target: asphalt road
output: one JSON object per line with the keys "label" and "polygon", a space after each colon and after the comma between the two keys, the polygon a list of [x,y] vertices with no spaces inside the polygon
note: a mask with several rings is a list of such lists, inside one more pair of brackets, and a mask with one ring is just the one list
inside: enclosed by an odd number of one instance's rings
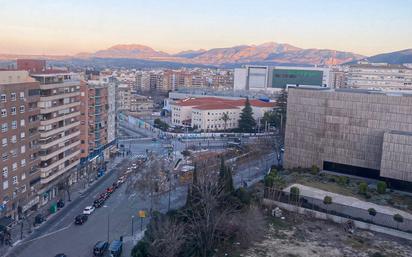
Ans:
{"label": "asphalt road", "polygon": [[[87,257],[92,256],[92,250],[95,243],[100,240],[110,241],[121,238],[119,236],[130,236],[132,233],[132,216],[136,217],[139,210],[148,209],[150,204],[148,199],[143,198],[137,193],[129,195],[125,194],[126,184],[124,184],[113,193],[101,208],[97,209],[89,217],[88,221],[82,225],[74,225],[74,218],[77,214],[81,213],[84,207],[91,204],[95,198],[109,186],[118,177],[113,174],[103,183],[94,189],[77,203],[67,210],[62,210],[62,216],[58,219],[49,221],[41,233],[37,233],[35,238],[29,239],[16,246],[8,256],[29,257],[52,257],[59,253],[64,253],[71,257]],[[186,192],[186,188],[177,188],[171,195],[171,199],[172,207],[183,206]],[[161,210],[166,210],[168,206],[168,195],[166,194],[161,197],[156,209]],[[133,218],[134,228],[134,234],[140,230],[140,220],[137,218]],[[122,256],[129,256],[130,252],[124,252]]]}

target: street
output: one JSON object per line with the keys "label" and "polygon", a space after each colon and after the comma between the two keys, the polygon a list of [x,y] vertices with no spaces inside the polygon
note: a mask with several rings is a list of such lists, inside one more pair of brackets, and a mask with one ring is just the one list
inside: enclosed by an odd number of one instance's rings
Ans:
{"label": "street", "polygon": [[[6,256],[11,257],[52,257],[59,253],[64,253],[70,257],[81,257],[91,256],[94,244],[100,240],[111,241],[120,237],[129,238],[140,231],[140,220],[136,217],[139,210],[149,210],[150,200],[136,192],[129,195],[125,193],[126,183],[119,187],[109,198],[102,207],[95,210],[89,217],[88,221],[81,225],[74,225],[74,217],[81,213],[85,206],[91,205],[96,197],[117,180],[119,174],[127,168],[129,161],[123,161],[120,165],[114,168],[103,177],[100,182],[92,187],[81,197],[74,200],[68,207],[61,210],[27,238],[14,247]],[[173,145],[175,151],[182,151],[188,145],[198,145],[200,140],[192,140],[188,142],[181,142],[177,139],[152,141],[152,138],[140,138],[145,135],[140,134],[139,138],[119,140],[119,146],[126,151],[130,151],[130,155],[125,157],[129,160],[139,155],[145,155],[147,151],[152,151],[159,158],[167,157],[168,151],[165,145]],[[275,154],[269,154],[249,163],[237,167],[234,177],[234,182],[236,187],[242,186],[246,182],[250,185],[260,180],[271,165],[276,163]],[[171,208],[175,209],[184,205],[186,200],[187,186],[175,188],[171,193]],[[168,205],[168,193],[163,193],[154,209],[161,211],[167,211]],[[213,147],[224,148],[225,140],[216,140]],[[128,248],[124,250],[122,256],[130,256],[131,241]],[[147,217],[143,223],[143,230],[149,221]]]}

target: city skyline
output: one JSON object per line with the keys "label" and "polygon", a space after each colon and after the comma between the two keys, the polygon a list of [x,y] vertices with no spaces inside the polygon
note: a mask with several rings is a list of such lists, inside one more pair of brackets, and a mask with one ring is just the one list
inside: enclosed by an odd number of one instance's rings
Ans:
{"label": "city skyline", "polygon": [[343,4],[337,1],[312,1],[302,0],[291,3],[276,1],[226,1],[222,3],[218,1],[158,1],[154,2],[124,1],[114,6],[112,1],[81,1],[75,0],[66,2],[44,1],[40,2],[28,0],[22,8],[21,3],[1,1],[2,7],[0,11],[3,21],[0,31],[3,37],[0,43],[0,54],[34,54],[71,55],[83,52],[93,52],[118,44],[140,44],[150,46],[156,50],[174,53],[185,50],[191,50],[230,47],[237,45],[259,44],[272,41],[280,43],[286,43],[303,48],[329,49],[352,52],[368,56],[381,53],[411,48],[412,34],[404,33],[412,24],[412,19],[408,12],[412,6],[412,1],[376,1],[347,1]]}

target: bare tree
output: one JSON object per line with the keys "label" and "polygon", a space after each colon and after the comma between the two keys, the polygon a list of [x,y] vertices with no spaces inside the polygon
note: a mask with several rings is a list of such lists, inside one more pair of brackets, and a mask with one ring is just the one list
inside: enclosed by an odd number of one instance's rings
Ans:
{"label": "bare tree", "polygon": [[197,183],[192,185],[192,202],[190,206],[191,208],[186,209],[182,214],[187,222],[187,227],[186,231],[188,238],[192,239],[198,250],[198,256],[205,257],[211,256],[215,247],[224,237],[224,233],[222,229],[225,228],[225,223],[229,222],[232,215],[237,212],[235,208],[228,203],[224,204],[218,200],[223,199],[224,190],[218,188],[217,183],[216,174],[209,172],[206,170],[200,170]]}
{"label": "bare tree", "polygon": [[163,160],[155,159],[152,155],[147,162],[142,168],[139,172],[135,171],[132,173],[126,189],[126,193],[138,192],[142,197],[150,200],[150,213],[154,210],[159,200],[160,195],[167,183],[166,169],[167,169]]}
{"label": "bare tree", "polygon": [[158,217],[151,223],[150,228],[150,235],[154,239],[150,244],[148,250],[151,257],[174,257],[178,256],[182,247],[186,240],[185,235],[185,228],[183,224],[176,221],[166,216],[165,217],[161,216],[163,217]]}
{"label": "bare tree", "polygon": [[238,213],[233,216],[232,222],[236,230],[235,235],[236,233],[236,239],[242,247],[246,247],[250,245],[251,242],[258,240],[263,239],[265,234],[266,224],[265,218],[262,212],[258,206],[251,206],[244,211],[239,213]]}

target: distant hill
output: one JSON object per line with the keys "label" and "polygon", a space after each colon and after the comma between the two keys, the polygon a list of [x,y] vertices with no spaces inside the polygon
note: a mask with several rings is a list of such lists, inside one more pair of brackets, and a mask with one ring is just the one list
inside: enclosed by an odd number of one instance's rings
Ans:
{"label": "distant hill", "polygon": [[376,55],[369,57],[365,58],[364,60],[375,63],[380,63],[399,64],[412,63],[412,49],[406,49],[404,50]]}
{"label": "distant hill", "polygon": [[211,65],[215,66],[240,65],[246,63],[275,64],[316,65],[322,65],[339,64],[364,58],[364,56],[348,52],[320,49],[303,49],[287,44],[282,44],[273,42],[269,42],[258,45],[242,45],[224,48],[216,48],[208,50],[203,49],[183,51],[173,55],[163,52],[155,50],[147,46],[135,44],[130,44],[116,45],[104,50],[100,50],[93,53],[82,53],[75,56],[77,58],[115,58],[138,59],[162,61],[177,63],[196,64]]}

